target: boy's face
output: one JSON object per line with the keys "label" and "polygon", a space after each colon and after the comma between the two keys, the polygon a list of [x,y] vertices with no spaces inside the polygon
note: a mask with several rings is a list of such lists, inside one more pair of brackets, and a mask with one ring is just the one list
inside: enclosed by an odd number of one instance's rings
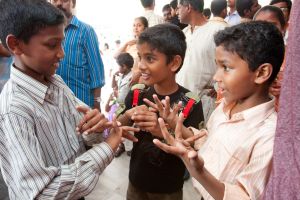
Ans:
{"label": "boy's face", "polygon": [[16,61],[16,66],[22,68],[25,73],[34,78],[38,80],[43,81],[47,77],[54,75],[59,65],[59,61],[64,57],[64,53],[63,49],[61,45],[64,38],[64,25],[62,24],[60,25],[47,27],[41,30],[36,34],[30,38],[30,40],[26,43],[22,41],[19,41],[18,49],[19,53],[16,56],[17,60]]}
{"label": "boy's face", "polygon": [[72,17],[73,15],[73,10],[75,7],[74,0],[51,0],[52,4],[59,9],[65,14],[68,19]]}
{"label": "boy's face", "polygon": [[256,75],[255,72],[250,71],[248,64],[245,60],[241,59],[237,54],[225,50],[223,46],[218,46],[216,49],[216,55],[217,71],[214,76],[214,80],[218,83],[218,88],[222,95],[225,99],[227,103],[229,103],[246,100],[255,93],[255,79]]}
{"label": "boy's face", "polygon": [[160,85],[164,85],[164,83],[168,83],[168,81],[173,75],[175,78],[175,72],[171,68],[171,64],[167,64],[167,59],[165,54],[161,53],[155,49],[154,50],[146,43],[142,43],[144,44],[139,44],[137,45],[138,55],[140,60],[138,66],[141,73],[141,75],[143,82],[147,85],[153,85],[155,84]]}
{"label": "boy's face", "polygon": [[125,74],[131,70],[127,68],[129,67],[125,67],[127,66],[123,64],[124,65],[119,65],[119,71],[121,74]]}

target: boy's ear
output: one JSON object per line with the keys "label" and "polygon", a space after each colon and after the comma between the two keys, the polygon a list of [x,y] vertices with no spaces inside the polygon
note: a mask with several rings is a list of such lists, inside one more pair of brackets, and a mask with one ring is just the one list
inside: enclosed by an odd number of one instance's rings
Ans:
{"label": "boy's ear", "polygon": [[273,66],[269,63],[265,63],[261,65],[260,65],[258,69],[256,69],[256,74],[255,83],[258,84],[262,84],[268,81],[273,71]]}
{"label": "boy's ear", "polygon": [[170,68],[172,72],[176,72],[180,67],[182,63],[182,59],[181,56],[177,55],[175,56],[174,57],[169,65],[170,65]]}
{"label": "boy's ear", "polygon": [[22,52],[21,44],[20,40],[15,37],[15,36],[11,34],[7,36],[6,40],[8,49],[15,55],[19,55],[23,53]]}

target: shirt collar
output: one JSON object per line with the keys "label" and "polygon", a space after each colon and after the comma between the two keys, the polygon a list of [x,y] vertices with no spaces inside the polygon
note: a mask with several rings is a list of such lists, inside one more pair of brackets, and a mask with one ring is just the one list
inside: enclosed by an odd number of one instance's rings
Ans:
{"label": "shirt collar", "polygon": [[19,70],[13,66],[11,68],[11,80],[24,89],[30,93],[39,103],[43,104],[48,88],[47,86],[36,80],[24,73]]}
{"label": "shirt collar", "polygon": [[274,108],[275,103],[275,99],[274,97],[270,97],[273,98],[269,101],[265,103],[263,103],[248,109],[238,113],[235,113],[229,120],[229,114],[234,105],[230,104],[232,105],[225,106],[225,102],[223,100],[222,103],[223,111],[227,118],[228,119],[227,122],[236,122],[245,120],[250,124],[254,126],[259,123],[263,121],[267,118],[274,112],[275,112],[275,106]]}
{"label": "shirt collar", "polygon": [[[39,103],[43,104],[49,88],[49,87],[31,77],[24,73],[19,70],[12,65],[11,70],[11,80],[30,93]],[[58,75],[53,75],[53,76],[49,78],[49,82],[54,85],[60,88],[66,88],[66,86],[62,80]]]}
{"label": "shirt collar", "polygon": [[71,20],[69,25],[67,26],[71,25],[77,27],[81,26],[80,25],[80,22],[76,16],[74,14]]}

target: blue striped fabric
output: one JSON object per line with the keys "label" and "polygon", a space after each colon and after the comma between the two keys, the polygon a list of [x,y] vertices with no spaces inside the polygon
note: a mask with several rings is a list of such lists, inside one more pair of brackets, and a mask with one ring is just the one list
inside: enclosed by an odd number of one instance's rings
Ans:
{"label": "blue striped fabric", "polygon": [[100,54],[99,45],[97,35],[92,27],[78,20],[76,16],[73,16],[72,20],[65,30],[65,40],[63,44],[65,55],[64,59],[60,61],[60,66],[57,71],[57,74],[59,74],[74,93],[76,97],[77,97],[91,107],[94,105],[94,100],[93,89],[101,87],[105,84],[104,72],[104,68],[102,60]]}

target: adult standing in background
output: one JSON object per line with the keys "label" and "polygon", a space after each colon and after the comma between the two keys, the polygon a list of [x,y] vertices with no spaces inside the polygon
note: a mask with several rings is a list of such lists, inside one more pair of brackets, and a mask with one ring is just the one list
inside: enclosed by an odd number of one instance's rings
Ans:
{"label": "adult standing in background", "polygon": [[187,24],[180,23],[180,21],[178,15],[178,11],[177,13],[178,7],[177,9],[178,1],[176,0],[171,0],[170,4],[171,8],[171,13],[172,17],[171,22],[172,23],[176,25],[182,30],[186,27],[187,27]]}
{"label": "adult standing in background", "polygon": [[229,8],[229,12],[226,18],[225,19],[226,22],[231,26],[235,25],[240,23],[240,20],[241,18],[236,10],[236,7],[235,0],[229,0],[227,1],[227,5]]}
{"label": "adult standing in background", "polygon": [[141,0],[141,3],[144,8],[145,12],[144,12],[143,16],[147,19],[149,27],[159,24],[163,23],[164,21],[162,17],[154,13],[155,4],[155,0]]}
{"label": "adult standing in background", "polygon": [[207,21],[202,12],[203,12],[204,0],[180,0],[178,6],[178,10],[180,22],[183,23],[189,24],[183,31],[186,37],[187,47],[185,58],[182,68],[178,73],[176,77],[177,83],[197,94],[201,99],[203,107],[204,117],[206,121],[215,107],[215,98],[211,97],[209,93],[213,87],[213,76],[216,72],[214,35],[217,31],[224,29],[227,25],[224,23],[216,23]]}
{"label": "adult standing in background", "polygon": [[253,18],[255,14],[261,7],[257,0],[236,0],[236,9],[238,13],[241,18],[240,22],[242,23],[252,21]]}
{"label": "adult standing in background", "polygon": [[100,55],[99,45],[97,35],[92,27],[82,22],[74,15],[74,11],[76,4],[76,0],[51,0],[52,4],[63,11],[67,19],[67,24],[65,30],[65,40],[63,44],[65,53],[65,57],[60,61],[60,65],[56,73],[59,74],[74,93],[76,97],[77,97],[92,108],[96,108],[100,110],[101,92],[101,88],[105,83],[103,62]]}

